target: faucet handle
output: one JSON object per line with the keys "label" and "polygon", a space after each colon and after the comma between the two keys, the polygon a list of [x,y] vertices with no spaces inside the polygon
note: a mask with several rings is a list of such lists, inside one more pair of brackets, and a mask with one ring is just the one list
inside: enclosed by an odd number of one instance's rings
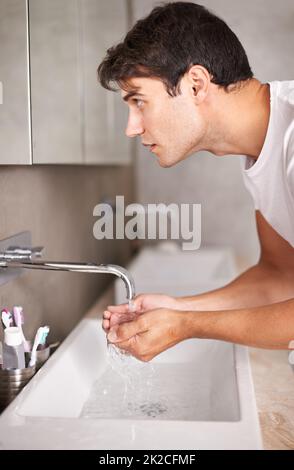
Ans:
{"label": "faucet handle", "polygon": [[16,260],[27,259],[32,260],[30,259],[41,257],[44,247],[40,246],[36,247],[29,247],[9,246],[4,252],[0,253],[0,259],[5,259]]}

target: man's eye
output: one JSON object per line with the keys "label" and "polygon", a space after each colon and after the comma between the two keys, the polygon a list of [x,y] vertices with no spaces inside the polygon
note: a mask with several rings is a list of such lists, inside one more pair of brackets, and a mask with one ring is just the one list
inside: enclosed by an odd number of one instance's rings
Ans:
{"label": "man's eye", "polygon": [[133,101],[138,108],[141,108],[144,104],[143,100],[137,99],[133,99]]}

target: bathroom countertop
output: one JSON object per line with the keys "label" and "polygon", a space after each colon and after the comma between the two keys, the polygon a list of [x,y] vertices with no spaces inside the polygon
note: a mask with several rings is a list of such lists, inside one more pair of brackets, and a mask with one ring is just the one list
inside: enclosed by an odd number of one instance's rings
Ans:
{"label": "bathroom countertop", "polygon": [[294,373],[288,362],[288,352],[279,350],[269,350],[250,348],[250,359],[259,417],[262,434],[264,449],[271,450],[287,450],[294,449]]}
{"label": "bathroom countertop", "polygon": [[[269,450],[285,450],[294,449],[294,373],[288,362],[288,353],[284,351],[264,350],[262,349],[250,348],[250,358],[257,405],[263,441],[264,449]],[[113,304],[114,292],[112,285],[97,301],[88,312],[86,316],[94,316],[104,311],[107,305]]]}

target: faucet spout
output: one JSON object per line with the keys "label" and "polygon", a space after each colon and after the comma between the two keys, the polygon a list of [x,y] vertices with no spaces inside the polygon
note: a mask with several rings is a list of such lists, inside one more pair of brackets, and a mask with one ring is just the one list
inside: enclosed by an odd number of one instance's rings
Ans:
{"label": "faucet spout", "polygon": [[127,294],[127,299],[132,300],[135,295],[135,288],[134,281],[130,273],[124,268],[120,266],[111,264],[104,264],[82,263],[75,263],[43,261],[21,260],[18,261],[16,258],[10,259],[6,256],[4,260],[0,255],[0,268],[15,268],[44,270],[68,271],[72,272],[97,273],[112,274],[122,279],[125,285]]}

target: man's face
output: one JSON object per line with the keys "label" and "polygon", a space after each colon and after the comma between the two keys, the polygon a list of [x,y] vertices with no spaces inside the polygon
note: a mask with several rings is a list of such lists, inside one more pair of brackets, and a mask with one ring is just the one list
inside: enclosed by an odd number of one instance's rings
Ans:
{"label": "man's face", "polygon": [[122,98],[128,103],[129,109],[129,117],[126,132],[127,137],[141,136],[141,140],[142,144],[148,146],[151,152],[157,156],[160,166],[165,167],[169,167],[174,165],[193,153],[202,149],[202,145],[205,132],[205,122],[193,98],[193,94],[187,81],[183,78],[181,82],[181,93],[175,97],[169,96],[164,85],[159,79],[149,78],[135,78],[128,81],[128,91],[122,90]]}

